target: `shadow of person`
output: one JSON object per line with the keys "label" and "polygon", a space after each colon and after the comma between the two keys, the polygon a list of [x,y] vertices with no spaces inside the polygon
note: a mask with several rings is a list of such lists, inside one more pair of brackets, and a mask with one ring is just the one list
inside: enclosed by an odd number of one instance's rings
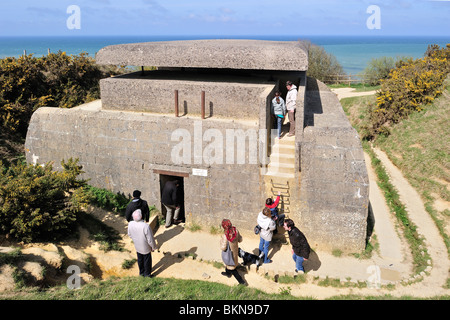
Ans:
{"label": "shadow of person", "polygon": [[269,247],[269,251],[268,258],[272,260],[276,252],[280,251],[282,244],[279,242],[272,241]]}
{"label": "shadow of person", "polygon": [[309,259],[304,261],[303,264],[303,265],[305,272],[312,271],[310,270],[316,271],[320,268],[321,264],[321,262],[316,252],[312,250],[311,251],[309,257]]}
{"label": "shadow of person", "polygon": [[187,251],[183,251],[177,252],[173,254],[170,252],[163,252],[163,256],[152,268],[152,276],[156,276],[160,274],[165,270],[176,263],[180,263],[186,258],[191,256],[195,258],[196,256],[197,247],[193,247]]}
{"label": "shadow of person", "polygon": [[157,244],[162,244],[167,241],[168,241],[173,238],[180,234],[183,230],[184,232],[184,227],[177,225],[179,226],[177,226],[167,229],[162,233],[155,236],[155,241],[156,239]]}

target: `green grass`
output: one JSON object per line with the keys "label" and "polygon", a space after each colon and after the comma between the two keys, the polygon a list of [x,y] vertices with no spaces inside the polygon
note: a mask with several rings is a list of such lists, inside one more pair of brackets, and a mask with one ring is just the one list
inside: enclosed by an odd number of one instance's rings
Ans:
{"label": "green grass", "polygon": [[392,128],[390,137],[379,137],[376,141],[376,145],[388,155],[390,159],[402,172],[412,186],[417,190],[425,204],[425,208],[435,222],[446,245],[449,257],[450,257],[450,238],[446,228],[450,222],[449,210],[438,209],[435,202],[437,200],[450,204],[450,190],[449,185],[450,177],[450,83],[447,79],[447,85],[443,95],[434,103],[427,106],[423,112],[413,114],[407,119]]}
{"label": "green grass", "polygon": [[229,286],[213,282],[203,281],[156,278],[128,277],[123,279],[114,278],[102,281],[96,280],[88,284],[83,285],[80,289],[74,290],[69,289],[65,286],[56,287],[45,290],[38,290],[34,289],[22,290],[19,294],[12,296],[10,294],[2,296],[0,293],[0,299],[29,300],[144,300],[257,300],[261,301],[270,300],[275,300],[298,299],[285,292],[278,294],[269,294],[257,289],[237,285],[235,286]]}
{"label": "green grass", "polygon": [[363,143],[364,150],[368,153],[371,158],[371,163],[374,169],[378,179],[378,185],[384,194],[389,209],[394,213],[402,228],[403,233],[410,247],[413,259],[413,263],[414,273],[418,274],[426,269],[428,265],[427,261],[431,259],[425,245],[423,237],[417,232],[417,227],[414,223],[410,221],[404,204],[400,200],[399,194],[393,185],[391,184],[390,179],[381,162],[376,156],[368,142]]}

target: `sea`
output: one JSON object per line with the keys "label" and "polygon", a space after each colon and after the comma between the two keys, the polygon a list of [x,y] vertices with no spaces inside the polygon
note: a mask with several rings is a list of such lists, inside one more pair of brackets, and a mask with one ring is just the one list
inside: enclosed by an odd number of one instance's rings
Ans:
{"label": "sea", "polygon": [[86,52],[93,57],[102,48],[109,45],[142,42],[208,39],[249,39],[283,41],[307,40],[313,44],[321,46],[329,53],[335,56],[347,74],[357,75],[362,72],[373,58],[388,57],[411,57],[415,59],[423,57],[429,44],[436,44],[444,48],[450,41],[450,36],[319,36],[225,36],[218,36],[64,36],[26,37],[0,37],[0,58],[11,57],[18,57],[24,54],[32,54],[37,57],[45,55],[50,51],[54,52],[63,51],[67,53],[76,55],[82,52]]}

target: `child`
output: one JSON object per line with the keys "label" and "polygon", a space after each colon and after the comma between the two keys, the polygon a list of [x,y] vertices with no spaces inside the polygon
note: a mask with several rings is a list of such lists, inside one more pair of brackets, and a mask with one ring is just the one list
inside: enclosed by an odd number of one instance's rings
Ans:
{"label": "child", "polygon": [[272,198],[268,198],[267,197],[265,206],[271,210],[271,215],[273,220],[276,221],[277,221],[278,226],[283,226],[284,222],[285,215],[283,214],[279,215],[278,208],[277,209],[279,202],[281,193],[279,192],[278,191],[278,195],[275,201],[274,202]]}

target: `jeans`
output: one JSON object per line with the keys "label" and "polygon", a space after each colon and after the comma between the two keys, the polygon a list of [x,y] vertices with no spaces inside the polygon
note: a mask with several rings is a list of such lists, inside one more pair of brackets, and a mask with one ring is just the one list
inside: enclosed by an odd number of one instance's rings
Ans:
{"label": "jeans", "polygon": [[270,259],[268,258],[268,254],[270,242],[265,240],[261,237],[260,236],[260,241],[259,248],[260,252],[263,252],[264,254],[264,263],[266,263],[270,262]]}
{"label": "jeans", "polygon": [[303,264],[304,258],[300,256],[298,256],[294,253],[292,257],[295,262],[296,266],[296,269],[299,271],[304,271]]}
{"label": "jeans", "polygon": [[139,270],[139,274],[140,276],[149,277],[151,276],[152,266],[152,259],[151,252],[147,254],[141,254],[137,251],[138,264]]}
{"label": "jeans", "polygon": [[281,118],[277,116],[275,116],[276,120],[275,118],[274,125],[276,122],[277,131],[278,135],[278,139],[281,136],[282,126],[284,119],[285,118]]}

